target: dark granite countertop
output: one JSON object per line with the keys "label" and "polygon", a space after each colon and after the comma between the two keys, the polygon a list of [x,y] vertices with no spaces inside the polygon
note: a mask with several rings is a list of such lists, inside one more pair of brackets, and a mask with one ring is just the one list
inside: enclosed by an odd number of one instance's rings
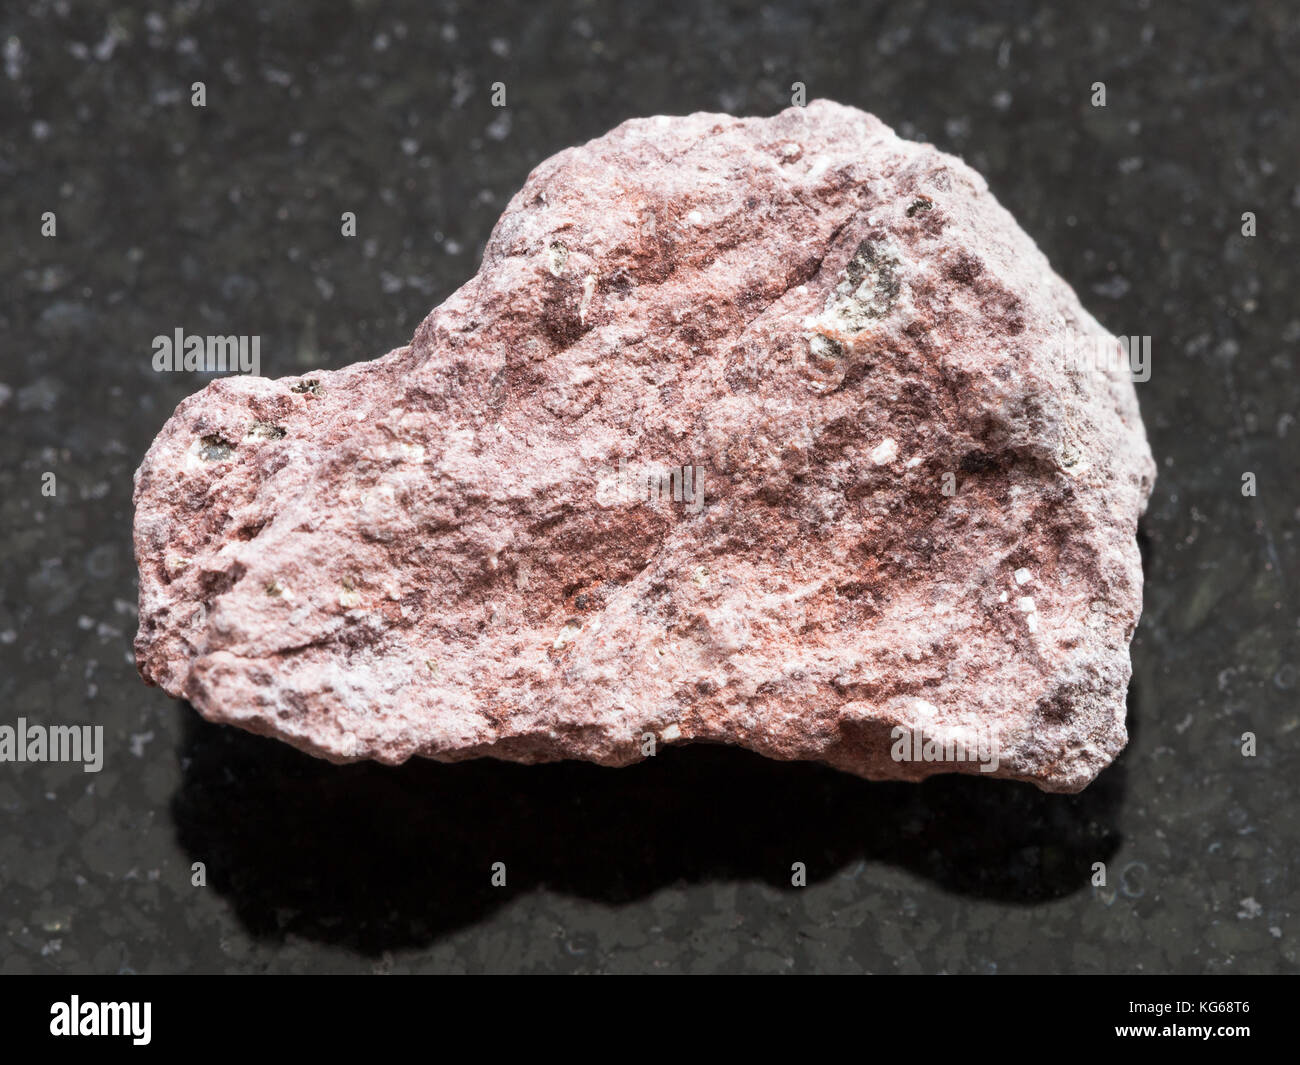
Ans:
{"label": "dark granite countertop", "polygon": [[[345,971],[1268,972],[1300,969],[1296,879],[1300,724],[1297,648],[1297,412],[1300,11],[1288,3],[792,3],[528,4],[321,3],[82,5],[31,0],[0,15],[3,305],[0,314],[0,720],[104,725],[104,768],[0,763],[0,972]],[[274,377],[371,358],[406,342],[425,313],[473,273],[491,225],[533,165],[632,116],[709,110],[768,115],[788,105],[794,81],[967,158],[1111,331],[1152,336],[1153,376],[1137,388],[1160,475],[1143,530],[1147,607],[1133,646],[1129,749],[1081,796],[1047,796],[1028,786],[957,777],[887,786],[715,747],[676,748],[632,769],[497,764],[330,767],[270,740],[207,724],[135,675],[131,475],[164,419],[206,376],[153,371],[151,338],[174,331],[260,335],[263,373]],[[340,213],[356,211],[358,238],[340,237]],[[792,861],[808,863],[808,887],[789,886]],[[509,885],[492,888],[488,868],[506,860]],[[490,106],[492,83],[507,85],[507,108]],[[1095,861],[1108,865],[1108,887],[1089,883]],[[1257,756],[1242,757],[1242,733],[1257,735]],[[205,863],[207,886],[192,887],[192,863]],[[43,212],[55,212],[57,235],[41,236]],[[190,106],[196,81],[206,84],[206,108]]]}

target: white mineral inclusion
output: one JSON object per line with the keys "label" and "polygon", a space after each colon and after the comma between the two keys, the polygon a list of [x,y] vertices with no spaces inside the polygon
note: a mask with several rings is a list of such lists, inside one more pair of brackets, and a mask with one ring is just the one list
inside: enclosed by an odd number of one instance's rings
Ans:
{"label": "white mineral inclusion", "polygon": [[886,438],[871,452],[870,459],[876,465],[884,465],[890,463],[897,457],[898,453],[896,442],[891,438]]}

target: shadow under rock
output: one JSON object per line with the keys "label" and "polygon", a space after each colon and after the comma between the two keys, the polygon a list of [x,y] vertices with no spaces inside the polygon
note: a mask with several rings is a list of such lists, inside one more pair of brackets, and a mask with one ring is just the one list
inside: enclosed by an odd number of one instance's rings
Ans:
{"label": "shadow under rock", "polygon": [[[448,765],[417,759],[394,769],[369,762],[335,767],[275,741],[206,722],[184,704],[183,782],[171,805],[179,841],[193,860],[206,862],[208,884],[230,900],[240,920],[254,936],[280,938],[289,933],[375,955],[385,950],[426,945],[448,931],[471,925],[513,898],[540,886],[608,904],[629,902],[670,884],[749,879],[790,890],[791,862],[805,862],[810,885],[864,861],[891,863],[961,894],[1026,905],[1087,889],[1092,862],[1110,860],[1122,840],[1116,824],[1126,785],[1123,757],[1079,795],[1048,795],[1027,784],[947,774],[919,784],[871,783],[818,765],[774,762],[734,748],[706,745],[669,748],[639,765],[613,770],[572,761],[529,767],[489,760]],[[491,865],[506,862],[509,886],[491,887]]]}

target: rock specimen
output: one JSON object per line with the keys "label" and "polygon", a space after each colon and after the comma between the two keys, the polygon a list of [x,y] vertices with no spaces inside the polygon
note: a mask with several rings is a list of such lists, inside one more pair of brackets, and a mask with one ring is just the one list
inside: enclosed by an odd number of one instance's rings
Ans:
{"label": "rock specimen", "polygon": [[179,405],[136,473],[135,543],[141,582],[137,660],[144,679],[190,701],[206,718],[269,734],[329,760],[498,757],[527,763],[575,757],[614,767],[638,761],[666,743],[709,741],[739,745],[776,759],[813,759],[870,778],[920,779],[935,772],[989,773],[1064,792],[1081,790],[1124,747],[1128,646],[1140,611],[1141,571],[1134,530],[1155,476],[1129,373],[1072,356],[1084,345],[1116,346],[970,168],[928,145],[906,142],[870,114],[819,101],[763,120],[708,114],[635,120],[539,165],[496,224],[478,274],[426,318],[409,344],[369,363],[287,379],[224,377]]}

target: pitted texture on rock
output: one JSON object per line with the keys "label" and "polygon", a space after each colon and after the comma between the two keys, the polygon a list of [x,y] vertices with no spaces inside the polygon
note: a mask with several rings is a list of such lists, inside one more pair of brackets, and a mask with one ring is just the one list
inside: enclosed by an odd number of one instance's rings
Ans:
{"label": "pitted texture on rock", "polygon": [[[1134,530],[1155,476],[1130,379],[1067,366],[1062,336],[1108,337],[970,168],[930,146],[901,140],[872,115],[823,101],[760,120],[708,114],[637,120],[540,164],[496,224],[478,274],[424,320],[410,344],[372,362],[294,379],[222,378],[180,404],[137,471],[135,540],[141,583],[137,662],[144,678],[191,702],[205,717],[271,735],[330,760],[497,757],[529,762],[578,757],[613,766],[641,760],[655,742],[721,741],[782,759],[814,759],[871,778],[919,779],[938,771],[980,772],[979,763],[894,759],[894,727],[992,739],[1001,775],[1057,791],[1078,791],[1124,747],[1129,643],[1140,611],[1141,571]],[[652,501],[611,489],[619,464],[690,469],[696,493]]]}

